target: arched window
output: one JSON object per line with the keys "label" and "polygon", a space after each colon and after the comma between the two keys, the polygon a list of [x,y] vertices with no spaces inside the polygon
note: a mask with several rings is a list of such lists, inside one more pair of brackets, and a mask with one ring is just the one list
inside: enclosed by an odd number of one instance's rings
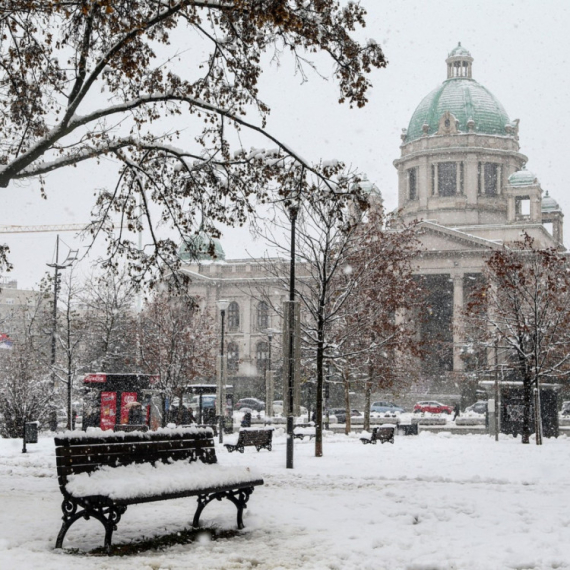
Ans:
{"label": "arched window", "polygon": [[227,346],[227,362],[228,374],[233,374],[237,373],[239,366],[239,348],[236,342],[230,342]]}
{"label": "arched window", "polygon": [[261,301],[257,307],[257,330],[264,330],[269,328],[269,308],[267,302]]}
{"label": "arched window", "polygon": [[258,373],[263,374],[268,369],[269,361],[269,347],[268,343],[264,341],[259,341],[256,346],[256,364]]}
{"label": "arched window", "polygon": [[228,309],[228,331],[235,331],[239,330],[240,322],[240,312],[238,303],[234,301],[229,304]]}

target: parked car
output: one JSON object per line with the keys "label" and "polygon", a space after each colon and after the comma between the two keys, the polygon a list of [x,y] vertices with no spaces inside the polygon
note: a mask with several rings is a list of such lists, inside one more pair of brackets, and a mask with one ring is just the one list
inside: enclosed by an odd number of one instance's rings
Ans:
{"label": "parked car", "polygon": [[238,401],[235,406],[235,409],[241,411],[247,409],[258,412],[265,410],[265,404],[262,400],[255,398],[243,398]]}
{"label": "parked car", "polygon": [[[211,408],[215,408],[216,402],[216,395],[202,395],[202,409]],[[200,396],[193,396],[189,404],[192,408],[195,413],[199,409],[200,401]],[[184,405],[188,405],[185,399],[184,401]]]}
{"label": "parked car", "polygon": [[[346,408],[334,408],[330,410],[330,415],[334,415],[337,419],[338,423],[346,423]],[[358,417],[364,415],[360,411],[355,409],[351,409],[350,413],[350,417]]]}
{"label": "parked car", "polygon": [[[283,414],[283,401],[281,400],[275,400],[273,403],[273,413],[278,416]],[[300,411],[301,415],[307,415],[308,411],[306,407],[302,406],[300,406]]]}
{"label": "parked car", "polygon": [[561,415],[565,415],[566,416],[570,415],[570,401],[563,401],[561,411]]}
{"label": "parked car", "polygon": [[371,412],[381,413],[392,412],[397,412],[402,413],[405,411],[403,407],[398,406],[391,402],[382,401],[380,402],[374,402],[371,407]]}
{"label": "parked car", "polygon": [[415,413],[422,413],[426,412],[435,414],[439,414],[443,413],[450,414],[453,412],[453,407],[449,406],[436,401],[422,401],[415,404],[413,411]]}
{"label": "parked car", "polygon": [[470,406],[468,406],[465,410],[465,412],[471,412],[479,414],[486,414],[487,410],[487,401],[479,401],[474,404]]}

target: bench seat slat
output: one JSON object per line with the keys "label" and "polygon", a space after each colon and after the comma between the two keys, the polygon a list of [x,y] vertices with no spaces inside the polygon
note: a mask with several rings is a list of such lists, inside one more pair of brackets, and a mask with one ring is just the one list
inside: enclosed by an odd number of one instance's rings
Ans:
{"label": "bench seat slat", "polygon": [[121,453],[127,455],[133,453],[139,454],[147,452],[164,451],[183,449],[200,449],[211,448],[214,443],[210,440],[202,440],[198,441],[186,440],[180,440],[173,442],[149,442],[122,444],[104,445],[95,445],[77,446],[65,448],[61,447],[57,449],[56,456],[61,457],[92,456],[105,456],[111,453]]}
{"label": "bench seat slat", "polygon": [[124,454],[118,453],[110,453],[105,456],[100,455],[86,456],[82,455],[78,456],[56,457],[56,463],[58,467],[67,467],[72,468],[83,465],[100,466],[105,465],[114,466],[125,465],[133,463],[142,463],[173,460],[174,461],[191,458],[196,460],[197,456],[195,450],[191,449],[185,449],[181,450],[159,450],[155,452],[151,452],[147,451],[139,453]]}

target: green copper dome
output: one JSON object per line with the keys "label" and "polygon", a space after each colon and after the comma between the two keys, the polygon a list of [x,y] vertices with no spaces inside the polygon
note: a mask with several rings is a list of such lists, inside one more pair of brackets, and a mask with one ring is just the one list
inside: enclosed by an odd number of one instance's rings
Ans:
{"label": "green copper dome", "polygon": [[[426,135],[431,136],[438,132],[441,117],[447,111],[453,114],[458,122],[458,132],[467,133],[470,129],[477,133],[503,136],[507,135],[506,126],[510,124],[509,117],[501,104],[490,92],[471,77],[471,66],[472,58],[467,50],[459,44],[449,55],[448,62],[448,79],[426,96],[418,106],[413,114],[409,124],[404,142],[407,143]],[[457,68],[466,70],[463,76],[451,76]],[[427,134],[423,131],[427,127]]]}
{"label": "green copper dome", "polygon": [[518,187],[525,186],[529,186],[537,183],[537,177],[531,172],[524,168],[510,175],[508,179],[508,183],[512,186]]}
{"label": "green copper dome", "polygon": [[449,57],[465,56],[469,56],[471,55],[469,51],[462,46],[460,42],[459,42],[457,47],[456,47],[449,53]]}
{"label": "green copper dome", "polygon": [[201,232],[195,235],[187,237],[184,243],[180,246],[178,254],[181,261],[188,263],[207,260],[214,261],[225,260],[225,253],[219,240],[212,238],[203,232]]}
{"label": "green copper dome", "polygon": [[546,191],[546,195],[542,200],[541,211],[546,213],[551,212],[561,211],[559,204],[550,196],[548,191]]}

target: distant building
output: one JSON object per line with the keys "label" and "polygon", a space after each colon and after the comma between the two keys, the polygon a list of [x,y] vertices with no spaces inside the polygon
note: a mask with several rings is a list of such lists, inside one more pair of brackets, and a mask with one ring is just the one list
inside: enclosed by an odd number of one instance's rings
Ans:
{"label": "distant building", "polygon": [[4,277],[0,279],[0,334],[6,335],[13,340],[17,340],[18,335],[22,324],[22,309],[32,306],[36,303],[39,293],[36,291],[24,289],[18,289],[17,280]]}
{"label": "distant building", "polygon": [[524,168],[528,158],[519,151],[519,120],[510,120],[501,103],[483,86],[474,79],[472,71],[473,57],[460,43],[446,58],[447,79],[421,101],[402,134],[401,156],[393,162],[398,171],[398,204],[404,221],[422,220],[419,235],[423,252],[418,256],[417,273],[423,278],[430,293],[430,316],[421,326],[421,336],[425,339],[433,338],[435,332],[441,336],[440,350],[433,350],[422,364],[425,378],[436,382],[453,378],[453,373],[461,373],[465,366],[464,349],[460,317],[469,289],[477,279],[490,252],[501,248],[503,244],[519,240],[523,232],[528,233],[538,246],[563,249],[563,214],[556,201],[543,190],[536,176]]}
{"label": "distant building", "polygon": [[[501,248],[503,244],[520,240],[523,231],[531,235],[539,246],[563,249],[563,213],[554,198],[543,190],[536,176],[524,168],[528,158],[519,151],[519,120],[511,120],[500,102],[483,86],[473,78],[473,57],[460,43],[446,58],[447,79],[420,102],[402,135],[400,158],[393,161],[398,173],[398,205],[403,222],[420,221],[418,235],[421,245],[415,270],[429,292],[430,315],[419,327],[419,336],[428,341],[437,338],[437,345],[420,364],[425,391],[435,391],[460,379],[466,367],[465,349],[459,318],[470,290],[475,284],[490,253]],[[199,261],[185,265],[183,271],[192,277],[191,291],[203,298],[208,307],[215,311],[215,301],[223,297],[231,302],[227,314],[228,354],[233,385],[239,385],[239,380],[261,375],[267,358],[267,328],[281,329],[281,320],[253,292],[258,285],[266,288],[276,306],[286,298],[286,291],[272,275],[263,260],[225,260],[221,243],[197,244],[203,255]],[[369,192],[381,201],[378,190],[369,182]]]}

